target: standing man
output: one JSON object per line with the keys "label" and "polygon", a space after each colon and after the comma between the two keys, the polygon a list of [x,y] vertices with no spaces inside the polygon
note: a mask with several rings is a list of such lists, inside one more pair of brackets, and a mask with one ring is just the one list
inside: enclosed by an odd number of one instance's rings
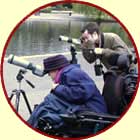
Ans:
{"label": "standing man", "polygon": [[[128,59],[132,57],[132,53],[125,43],[123,41],[117,34],[113,33],[102,33],[99,29],[98,25],[95,23],[89,23],[83,28],[81,32],[82,32],[81,40],[82,44],[82,52],[85,59],[90,63],[94,62],[97,59],[95,58],[100,58],[101,61],[108,70],[112,65],[116,65],[118,60],[119,56],[123,54],[125,58],[127,55]],[[121,61],[123,58],[122,56]]]}

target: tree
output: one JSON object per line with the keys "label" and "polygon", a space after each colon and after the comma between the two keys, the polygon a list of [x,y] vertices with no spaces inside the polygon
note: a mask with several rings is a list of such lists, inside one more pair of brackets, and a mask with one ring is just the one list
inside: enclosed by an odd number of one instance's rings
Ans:
{"label": "tree", "polygon": [[98,9],[95,7],[90,6],[81,4],[73,4],[73,11],[77,12],[78,13],[84,14],[90,17],[94,17],[92,18],[98,20],[103,19],[111,19],[111,17],[103,11],[102,11],[99,9]]}

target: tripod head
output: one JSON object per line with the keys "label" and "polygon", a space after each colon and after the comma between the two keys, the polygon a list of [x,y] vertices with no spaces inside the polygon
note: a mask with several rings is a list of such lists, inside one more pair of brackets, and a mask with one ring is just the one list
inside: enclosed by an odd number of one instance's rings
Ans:
{"label": "tripod head", "polygon": [[35,88],[35,87],[29,80],[25,79],[23,75],[28,71],[25,69],[20,69],[16,77],[17,80],[20,84],[23,79],[24,79],[28,85],[29,85],[33,88]]}
{"label": "tripod head", "polygon": [[16,77],[17,81],[19,82],[23,81],[21,80],[25,78],[24,77],[23,75],[28,71],[24,69],[20,69]]}

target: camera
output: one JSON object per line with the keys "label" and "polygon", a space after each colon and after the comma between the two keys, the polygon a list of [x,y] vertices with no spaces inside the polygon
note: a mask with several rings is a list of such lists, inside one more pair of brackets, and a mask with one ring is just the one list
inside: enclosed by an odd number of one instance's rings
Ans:
{"label": "camera", "polygon": [[10,54],[8,58],[8,63],[21,67],[23,67],[23,68],[31,70],[33,74],[41,77],[44,76],[44,71],[40,65],[35,65],[32,63],[24,59],[19,57],[12,54]]}
{"label": "camera", "polygon": [[101,63],[100,59],[97,59],[96,58],[94,67],[95,73],[96,76],[101,76],[103,73],[103,65]]}
{"label": "camera", "polygon": [[70,37],[60,35],[59,37],[59,41],[65,41],[69,43],[75,44],[76,45],[80,45],[81,43],[81,41],[79,39],[75,38],[68,38]]}

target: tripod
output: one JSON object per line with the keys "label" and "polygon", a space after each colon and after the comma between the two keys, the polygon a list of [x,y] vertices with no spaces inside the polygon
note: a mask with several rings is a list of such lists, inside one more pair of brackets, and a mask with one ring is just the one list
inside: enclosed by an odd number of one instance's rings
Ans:
{"label": "tripod", "polygon": [[73,44],[70,46],[71,57],[72,55],[71,64],[77,64],[78,62],[77,58],[76,57],[76,53],[77,55],[75,47]]}
{"label": "tripod", "polygon": [[16,89],[12,90],[11,96],[9,98],[11,101],[12,99],[15,95],[15,108],[17,112],[19,111],[19,107],[20,99],[21,94],[22,94],[26,104],[28,110],[31,115],[32,111],[28,100],[26,95],[25,91],[21,89],[21,83],[23,79],[25,80],[27,84],[31,86],[32,88],[36,88],[35,87],[30,81],[25,79],[23,75],[23,73],[24,75],[27,71],[23,69],[20,69],[16,77],[18,84],[18,89]]}

